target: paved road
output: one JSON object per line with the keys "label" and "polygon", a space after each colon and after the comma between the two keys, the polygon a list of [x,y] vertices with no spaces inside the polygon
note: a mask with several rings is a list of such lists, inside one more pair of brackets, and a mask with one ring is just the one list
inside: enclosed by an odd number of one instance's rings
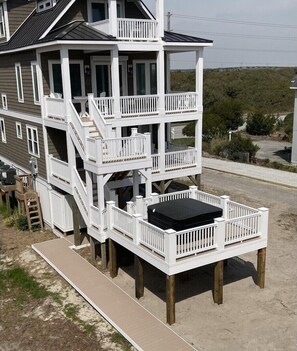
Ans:
{"label": "paved road", "polygon": [[261,140],[257,141],[254,141],[254,144],[258,145],[261,149],[257,152],[256,157],[260,159],[269,159],[270,161],[274,161],[287,164],[290,163],[291,153],[290,149],[292,146],[292,144],[288,142],[283,142],[271,140]]}
{"label": "paved road", "polygon": [[240,163],[229,161],[212,158],[208,158],[202,157],[202,165],[204,168],[216,170],[223,172],[244,176],[250,178],[256,179],[275,184],[287,186],[288,187],[297,188],[297,173],[287,172],[264,167],[257,166],[249,164]]}

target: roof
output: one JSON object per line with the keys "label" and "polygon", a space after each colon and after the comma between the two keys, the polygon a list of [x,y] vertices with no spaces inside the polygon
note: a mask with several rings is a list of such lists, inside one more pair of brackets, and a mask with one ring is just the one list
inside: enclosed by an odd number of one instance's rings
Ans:
{"label": "roof", "polygon": [[47,42],[57,40],[65,40],[69,41],[73,40],[78,41],[85,41],[83,40],[92,41],[114,41],[117,39],[114,37],[106,34],[93,28],[88,25],[83,21],[75,21],[71,23],[51,31],[46,37],[38,41],[38,43]]}
{"label": "roof", "polygon": [[39,39],[46,31],[56,19],[72,0],[60,0],[54,7],[46,11],[37,13],[35,9],[32,13],[22,25],[15,33],[11,38],[9,42],[4,44],[0,45],[0,51],[4,51],[13,50],[32,45],[37,43]]}
{"label": "roof", "polygon": [[213,43],[213,41],[211,40],[201,38],[173,32],[165,31],[164,34],[164,38],[163,38],[165,42],[180,43]]}

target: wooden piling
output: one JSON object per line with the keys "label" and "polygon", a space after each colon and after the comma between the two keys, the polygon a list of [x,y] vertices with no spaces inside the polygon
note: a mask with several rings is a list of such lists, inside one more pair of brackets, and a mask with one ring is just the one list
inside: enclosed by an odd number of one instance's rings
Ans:
{"label": "wooden piling", "polygon": [[134,255],[134,260],[135,280],[135,296],[138,300],[139,299],[144,296],[144,283],[143,264],[143,260],[139,257],[136,255]]}
{"label": "wooden piling", "polygon": [[223,275],[224,261],[220,261],[215,263],[214,274],[214,287],[213,294],[214,302],[218,304],[222,304],[223,302]]}
{"label": "wooden piling", "polygon": [[118,273],[117,260],[116,247],[116,243],[111,239],[109,239],[109,264],[110,276],[111,278],[115,278],[116,277]]}
{"label": "wooden piling", "polygon": [[262,290],[265,286],[265,275],[266,257],[266,248],[261,248],[263,249],[259,249],[257,255],[257,284]]}
{"label": "wooden piling", "polygon": [[167,274],[166,279],[166,297],[167,317],[167,322],[170,326],[171,325],[175,323],[175,275],[168,276]]}

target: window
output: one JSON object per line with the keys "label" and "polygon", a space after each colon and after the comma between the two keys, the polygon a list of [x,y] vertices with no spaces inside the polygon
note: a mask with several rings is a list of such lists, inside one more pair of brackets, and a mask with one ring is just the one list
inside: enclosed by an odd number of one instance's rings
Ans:
{"label": "window", "polygon": [[22,127],[21,123],[17,122],[16,123],[16,134],[18,139],[22,139]]}
{"label": "window", "polygon": [[31,155],[39,157],[39,147],[38,136],[38,132],[36,127],[28,126],[26,127],[27,131],[27,135],[28,151]]}
{"label": "window", "polygon": [[37,64],[36,62],[31,62],[32,83],[33,87],[33,93],[34,103],[38,105],[40,104],[40,100],[39,85],[38,77]]}
{"label": "window", "polygon": [[5,123],[3,118],[0,118],[0,125],[1,135],[1,139],[3,143],[6,143],[6,134],[5,127]]}
{"label": "window", "polygon": [[7,102],[7,98],[6,94],[1,94],[2,106],[3,109],[6,110],[8,109]]}
{"label": "window", "polygon": [[[100,0],[91,0],[90,3],[89,9],[90,13],[89,14],[90,22],[96,22],[108,19],[109,17],[108,5],[108,1]],[[123,12],[123,3],[124,2],[121,1],[117,2],[117,17],[119,18],[124,17]]]}
{"label": "window", "polygon": [[5,36],[5,27],[4,16],[3,7],[4,6],[0,5],[0,38]]}
{"label": "window", "polygon": [[16,63],[15,65],[15,69],[16,77],[17,87],[18,101],[23,103],[24,101],[23,89],[22,76],[21,67],[20,63]]}
{"label": "window", "polygon": [[37,7],[37,12],[41,12],[49,9],[56,5],[56,0],[42,0],[44,1],[39,1]]}

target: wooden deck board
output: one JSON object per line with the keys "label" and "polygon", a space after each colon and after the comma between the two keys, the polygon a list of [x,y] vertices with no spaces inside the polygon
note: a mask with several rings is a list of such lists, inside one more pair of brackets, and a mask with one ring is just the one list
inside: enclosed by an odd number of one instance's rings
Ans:
{"label": "wooden deck board", "polygon": [[33,249],[40,255],[95,308],[101,315],[121,333],[139,350],[156,351],[162,351],[170,349],[172,351],[179,351],[196,350],[186,342],[167,326],[142,307],[139,303],[118,287],[108,278],[75,252],[69,248],[70,244],[67,240],[61,238],[33,245]]}

